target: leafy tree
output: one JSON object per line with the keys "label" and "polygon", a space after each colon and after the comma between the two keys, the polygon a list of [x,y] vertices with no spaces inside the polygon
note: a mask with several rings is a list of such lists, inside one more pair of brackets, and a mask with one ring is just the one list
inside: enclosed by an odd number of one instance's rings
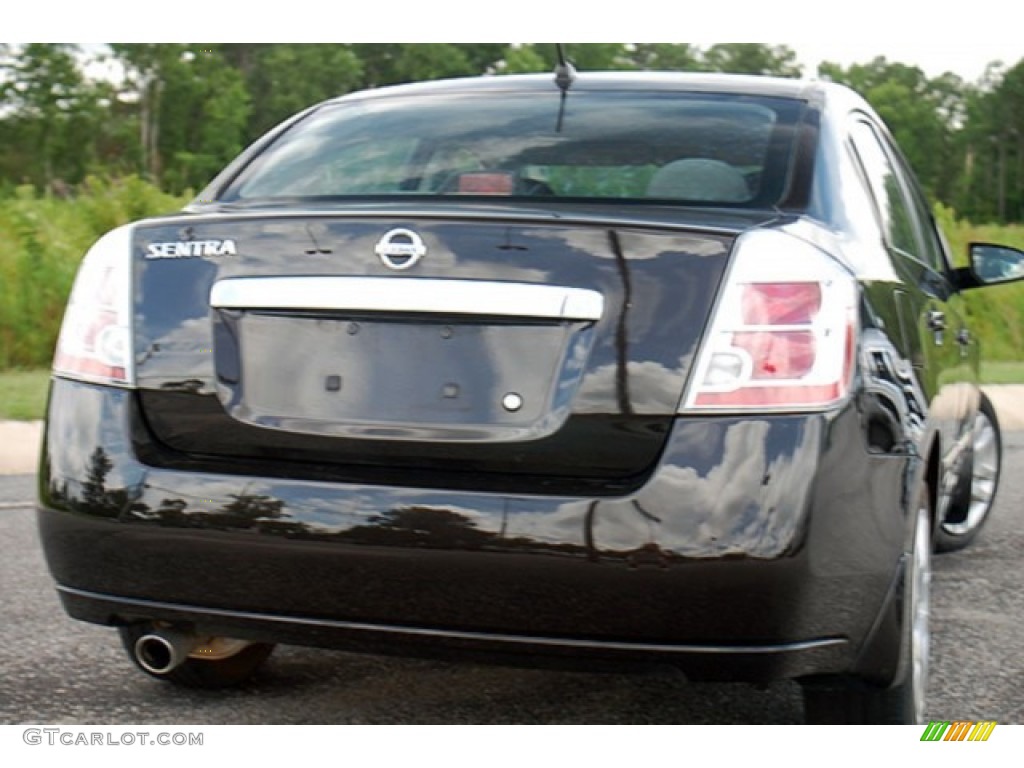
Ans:
{"label": "leafy tree", "polygon": [[[593,71],[632,69],[636,68],[632,58],[632,53],[624,43],[591,43],[569,45],[565,46],[566,56],[579,69]],[[552,69],[554,64],[554,46],[550,46],[552,59]]]}
{"label": "leafy tree", "polygon": [[[250,98],[241,71],[230,64],[214,45],[193,43],[189,44],[114,44],[111,49],[124,65],[128,78],[125,85],[137,95],[143,171],[153,180],[175,190],[201,185],[243,147],[246,137]],[[173,161],[173,168],[168,178],[163,178],[167,161]]]}
{"label": "leafy tree", "polygon": [[462,52],[472,67],[473,74],[483,74],[495,71],[496,66],[501,60],[509,45],[502,43],[475,43],[473,44],[454,44]]}
{"label": "leafy tree", "polygon": [[998,125],[999,160],[1000,166],[998,171],[999,187],[997,194],[1001,220],[1024,221],[1024,58],[1008,71],[995,93],[995,102],[1001,109],[997,115]]}
{"label": "leafy tree", "polygon": [[964,113],[963,82],[951,72],[930,81],[920,68],[889,61],[884,57],[877,57],[868,63],[851,65],[847,68],[826,61],[819,66],[819,76],[848,85],[866,98],[890,129],[922,184],[930,194],[946,202],[951,200],[959,167],[958,155],[957,126]]}
{"label": "leafy tree", "polygon": [[720,43],[713,46],[704,52],[702,59],[703,67],[710,71],[797,78],[802,75],[802,70],[797,61],[796,53],[790,47],[781,45],[772,46],[761,43]]}
{"label": "leafy tree", "polygon": [[957,203],[958,210],[974,219],[1006,221],[1024,220],[1024,59],[1008,70],[1003,70],[1001,65],[991,65],[979,86],[968,99],[963,137],[965,159]]}
{"label": "leafy tree", "polygon": [[[481,54],[475,47],[441,43],[437,44],[357,44],[350,47],[362,63],[364,74],[362,85],[366,87],[374,87],[400,83],[481,74]],[[501,45],[498,50],[496,58],[500,55]]]}
{"label": "leafy tree", "polygon": [[703,66],[699,49],[686,43],[677,44],[665,43],[643,43],[634,45],[632,59],[636,67],[645,70],[674,71],[699,71]]}
{"label": "leafy tree", "polygon": [[[517,45],[508,47],[500,67],[500,71],[508,73],[526,73],[551,71],[552,65],[547,58],[540,53],[535,45]],[[555,61],[552,56],[551,61]]]}
{"label": "leafy tree", "polygon": [[75,181],[82,177],[89,160],[90,144],[86,139],[93,124],[94,93],[86,85],[76,61],[77,47],[72,45],[31,43],[26,45],[15,55],[4,61],[2,91],[3,101],[10,114],[4,121],[2,139],[20,148],[18,152],[5,154],[3,169],[7,173],[46,187],[59,179],[61,184],[68,180]]}
{"label": "leafy tree", "polygon": [[162,139],[159,146],[162,157],[174,160],[165,173],[165,184],[171,189],[178,191],[203,185],[244,148],[250,108],[250,96],[240,71],[226,63],[219,51],[209,46],[190,46],[173,72],[174,76],[168,80],[166,91],[167,103],[174,104],[174,110],[165,110],[161,122]]}
{"label": "leafy tree", "polygon": [[363,79],[363,64],[349,46],[333,44],[221,45],[219,46],[224,59],[241,72],[251,98],[251,110],[246,132],[246,141],[252,141],[279,122],[306,107],[332,97],[339,96],[360,87]]}
{"label": "leafy tree", "polygon": [[116,44],[111,44],[112,51],[124,67],[127,78],[125,85],[136,92],[138,98],[141,159],[142,170],[152,181],[159,182],[162,169],[162,159],[159,145],[162,120],[163,93],[176,68],[184,51],[184,46],[179,44]]}

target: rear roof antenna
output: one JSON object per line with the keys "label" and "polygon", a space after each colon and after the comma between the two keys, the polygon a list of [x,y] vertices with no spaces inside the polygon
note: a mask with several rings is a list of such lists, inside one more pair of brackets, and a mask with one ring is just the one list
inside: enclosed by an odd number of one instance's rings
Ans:
{"label": "rear roof antenna", "polygon": [[563,44],[556,44],[557,60],[555,71],[555,82],[564,94],[566,93],[576,78],[576,69],[565,57]]}
{"label": "rear roof antenna", "polygon": [[564,50],[562,44],[556,44],[557,59],[558,59],[555,70],[555,82],[560,90],[560,99],[559,110],[556,123],[556,133],[561,133],[565,114],[565,103],[567,94],[569,89],[576,77],[576,71],[572,64],[565,58]]}

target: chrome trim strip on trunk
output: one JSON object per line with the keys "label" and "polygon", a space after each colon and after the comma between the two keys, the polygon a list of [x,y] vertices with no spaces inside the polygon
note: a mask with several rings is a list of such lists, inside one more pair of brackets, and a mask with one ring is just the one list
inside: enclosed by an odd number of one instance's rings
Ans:
{"label": "chrome trim strip on trunk", "polygon": [[101,594],[57,584],[56,591],[72,596],[118,604],[135,611],[170,611],[224,618],[306,626],[413,636],[502,643],[512,645],[530,645],[563,648],[693,654],[775,654],[846,645],[848,641],[840,637],[828,637],[799,641],[759,645],[678,644],[589,640],[585,639],[506,634],[377,624],[373,623],[228,610]]}
{"label": "chrome trim strip on trunk", "polygon": [[570,287],[504,282],[448,279],[315,276],[228,278],[213,284],[210,294],[210,307],[227,309],[322,310],[443,314],[514,317],[518,318],[597,321],[603,316],[604,298],[598,291]]}

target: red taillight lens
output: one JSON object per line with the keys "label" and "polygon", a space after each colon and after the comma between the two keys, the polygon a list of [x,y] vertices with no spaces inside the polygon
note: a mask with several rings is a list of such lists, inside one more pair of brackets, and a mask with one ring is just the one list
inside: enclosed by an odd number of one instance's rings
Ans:
{"label": "red taillight lens", "polygon": [[744,323],[752,325],[766,324],[773,325],[809,323],[821,308],[821,286],[817,283],[799,282],[801,283],[757,283],[744,286],[742,302]]}
{"label": "red taillight lens", "polygon": [[66,309],[54,357],[54,374],[108,384],[132,385],[133,381],[131,319],[131,226],[115,229],[103,237],[89,250],[81,264]]}
{"label": "red taillight lens", "polygon": [[684,402],[684,410],[807,409],[826,407],[845,398],[851,376],[855,336],[857,284],[851,275],[826,254],[803,241],[779,231],[761,230],[743,235],[736,244],[732,266],[708,334],[702,346],[693,381]]}
{"label": "red taillight lens", "polygon": [[772,332],[738,332],[733,335],[733,344],[749,353],[752,360],[751,378],[755,380],[778,379],[793,379],[805,376],[814,368],[816,344],[813,333],[806,331],[774,331]]}

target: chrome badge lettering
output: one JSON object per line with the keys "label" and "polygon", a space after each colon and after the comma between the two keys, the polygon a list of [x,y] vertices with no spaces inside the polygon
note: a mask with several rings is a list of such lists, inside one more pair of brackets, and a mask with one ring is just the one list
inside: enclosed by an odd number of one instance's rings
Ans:
{"label": "chrome badge lettering", "polygon": [[202,240],[156,243],[149,244],[145,255],[146,259],[168,259],[230,256],[238,255],[235,240]]}

